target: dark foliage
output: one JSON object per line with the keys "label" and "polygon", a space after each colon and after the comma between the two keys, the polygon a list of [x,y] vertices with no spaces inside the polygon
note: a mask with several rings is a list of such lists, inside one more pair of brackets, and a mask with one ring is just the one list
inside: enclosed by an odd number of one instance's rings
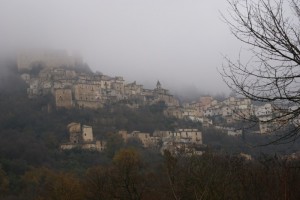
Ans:
{"label": "dark foliage", "polygon": [[[27,199],[188,199],[251,199],[254,195],[255,199],[274,199],[275,195],[281,198],[283,194],[292,199],[298,199],[299,178],[298,163],[284,161],[272,158],[263,158],[260,162],[254,161],[249,162],[234,156],[218,155],[223,152],[233,154],[242,150],[247,153],[252,153],[253,149],[244,146],[243,138],[235,138],[227,136],[214,130],[204,130],[204,143],[208,144],[211,151],[219,153],[206,154],[201,157],[174,157],[167,152],[163,158],[157,151],[144,149],[139,141],[131,140],[126,145],[115,131],[125,129],[129,131],[137,130],[151,132],[157,129],[164,130],[170,130],[180,127],[202,128],[201,124],[183,120],[178,120],[167,118],[163,115],[164,104],[160,103],[135,110],[130,109],[123,104],[109,105],[99,110],[63,109],[55,110],[52,96],[45,96],[32,99],[27,99],[26,84],[16,75],[15,66],[11,68],[2,68],[0,91],[0,199],[12,199],[16,200]],[[78,149],[67,151],[59,151],[59,144],[68,139],[66,125],[71,122],[79,122],[85,124],[92,125],[95,137],[107,140],[107,148],[105,152],[85,151]],[[257,141],[262,138],[247,135],[249,140]],[[282,192],[272,193],[271,188]],[[296,147],[290,151],[295,151]]]}

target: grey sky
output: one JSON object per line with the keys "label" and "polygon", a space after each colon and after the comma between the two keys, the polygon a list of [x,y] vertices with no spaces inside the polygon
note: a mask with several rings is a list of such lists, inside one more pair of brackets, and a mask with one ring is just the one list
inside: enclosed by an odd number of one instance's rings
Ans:
{"label": "grey sky", "polygon": [[225,11],[227,7],[226,0],[97,0],[0,0],[0,48],[7,50],[28,47],[46,47],[79,51],[91,68],[112,76],[119,75],[124,77],[126,81],[136,81],[152,88],[158,79],[166,87],[176,91],[181,91],[187,88],[198,89],[202,92],[219,93],[228,91],[216,69],[223,63],[222,54],[237,57],[241,45],[230,33],[227,26],[220,19],[219,10]]}

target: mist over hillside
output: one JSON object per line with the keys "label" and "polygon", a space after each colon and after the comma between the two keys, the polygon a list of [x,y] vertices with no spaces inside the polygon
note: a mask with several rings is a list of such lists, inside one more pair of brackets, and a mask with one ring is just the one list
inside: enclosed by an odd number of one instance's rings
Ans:
{"label": "mist over hillside", "polygon": [[[246,181],[255,181],[248,177],[249,169],[253,173],[258,173],[259,177],[270,178],[280,180],[277,169],[281,172],[284,161],[273,157],[275,153],[281,156],[298,151],[300,146],[299,142],[284,145],[255,147],[248,144],[266,143],[269,138],[256,135],[247,134],[242,137],[233,137],[212,128],[204,128],[201,123],[165,117],[163,113],[165,105],[158,104],[143,106],[138,109],[132,109],[122,104],[109,105],[95,110],[91,109],[56,109],[53,95],[38,96],[29,100],[27,92],[28,85],[21,79],[15,60],[5,60],[0,63],[0,193],[0,199],[13,199],[17,200],[34,199],[42,197],[52,199],[59,196],[65,200],[65,193],[77,200],[99,198],[99,193],[95,194],[94,181],[95,176],[101,180],[108,180],[101,193],[106,200],[116,194],[116,188],[115,183],[119,183],[124,174],[120,167],[127,166],[127,162],[132,161],[134,181],[136,186],[145,188],[145,180],[148,186],[142,191],[145,199],[162,198],[168,200],[171,194],[169,190],[168,169],[176,170],[176,177],[180,177],[180,181],[171,183],[181,187],[175,190],[185,198],[192,198],[189,191],[181,191],[182,185],[182,179],[188,183],[193,177],[209,179],[211,173],[220,173],[215,182],[209,183],[212,188],[218,187],[220,181],[226,183],[226,187],[233,191],[241,176]],[[131,139],[126,144],[117,132],[119,130],[151,132],[158,130],[172,131],[182,127],[202,130],[204,144],[207,145],[206,152],[201,156],[188,157],[181,155],[177,157],[167,153],[162,156],[160,151],[153,149],[146,149],[139,140]],[[78,149],[62,151],[59,146],[69,140],[67,125],[72,122],[76,122],[93,127],[93,132],[96,139],[107,141],[107,148],[102,152]],[[185,89],[183,100],[190,100],[197,99],[198,94],[195,88]],[[52,190],[53,187],[64,189],[69,188],[71,192],[76,187],[76,192],[57,193]],[[251,161],[239,156],[242,151],[247,156],[258,160]],[[129,195],[119,186],[117,193],[122,196]],[[248,197],[246,194],[254,192],[245,189],[237,191]],[[196,181],[194,185],[187,188],[193,190],[201,184]],[[187,168],[195,171],[191,175],[185,172]],[[290,174],[297,176],[297,172],[292,170]],[[267,190],[264,183],[260,188]],[[274,187],[273,182],[268,184]],[[263,170],[263,176],[259,173]],[[81,188],[88,188],[86,191]],[[228,169],[232,169],[229,174]],[[269,169],[274,169],[271,173]]]}
{"label": "mist over hillside", "polygon": [[24,82],[21,78],[19,74],[18,74],[16,62],[14,59],[4,58],[2,59],[0,59],[0,89],[1,93],[12,93],[16,92],[17,94],[20,93],[26,93],[26,89],[25,91],[26,86]]}
{"label": "mist over hillside", "polygon": [[[223,69],[242,69],[241,73],[228,77],[241,83],[241,89],[250,82],[249,92],[257,82],[239,77],[248,67],[247,61],[244,68],[242,60],[252,58],[251,53],[266,43],[271,44],[269,53],[252,66],[258,66],[258,70],[249,70],[250,74],[265,74],[259,67],[268,66],[268,61],[286,54],[291,61],[296,61],[295,72],[291,66],[291,76],[281,79],[281,75],[286,76],[285,65],[279,65],[278,71],[270,61],[270,70],[265,71],[267,81],[275,71],[275,95],[289,86],[297,86],[299,59],[299,38],[300,0],[245,0],[178,1],[170,0],[93,0],[85,1],[63,0],[0,0],[0,200],[200,200],[253,200],[300,200],[300,145],[299,132],[300,128],[299,107],[284,107],[283,112],[270,104],[269,96],[263,101],[254,101],[231,91],[224,81],[227,74]],[[253,16],[255,26],[248,26],[250,32],[258,27],[258,33],[268,33],[260,38],[247,38],[248,31],[240,32]],[[297,15],[296,19],[275,20],[289,12],[279,6],[291,6]],[[244,2],[255,5],[244,14],[236,5]],[[235,27],[235,22],[239,22],[239,16],[231,22],[226,19],[234,16],[234,11],[247,19]],[[294,97],[292,101],[299,102],[299,91],[293,87]],[[248,51],[243,43],[254,43],[255,48]],[[262,94],[272,94],[264,87],[258,87]],[[270,48],[266,48],[254,55],[259,57]],[[272,11],[275,7],[275,15],[268,16]],[[288,80],[296,81],[291,85]],[[294,36],[289,40],[289,33]]]}

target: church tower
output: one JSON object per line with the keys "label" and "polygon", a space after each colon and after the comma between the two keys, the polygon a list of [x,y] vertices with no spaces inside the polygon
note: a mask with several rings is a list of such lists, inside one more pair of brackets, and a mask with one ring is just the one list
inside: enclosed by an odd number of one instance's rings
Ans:
{"label": "church tower", "polygon": [[156,86],[157,89],[161,89],[162,87],[161,88],[161,84],[158,80]]}

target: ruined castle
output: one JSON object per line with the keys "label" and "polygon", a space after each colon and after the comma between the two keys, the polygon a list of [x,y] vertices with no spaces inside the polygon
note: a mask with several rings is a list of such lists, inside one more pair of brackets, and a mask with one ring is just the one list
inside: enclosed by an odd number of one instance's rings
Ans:
{"label": "ruined castle", "polygon": [[71,122],[73,123],[68,124],[67,128],[69,133],[69,141],[66,143],[61,144],[60,147],[63,150],[68,150],[76,148],[86,149],[90,150],[103,151],[106,147],[106,141],[99,140],[95,140],[93,136],[93,130],[91,126],[83,125],[79,123]]}

